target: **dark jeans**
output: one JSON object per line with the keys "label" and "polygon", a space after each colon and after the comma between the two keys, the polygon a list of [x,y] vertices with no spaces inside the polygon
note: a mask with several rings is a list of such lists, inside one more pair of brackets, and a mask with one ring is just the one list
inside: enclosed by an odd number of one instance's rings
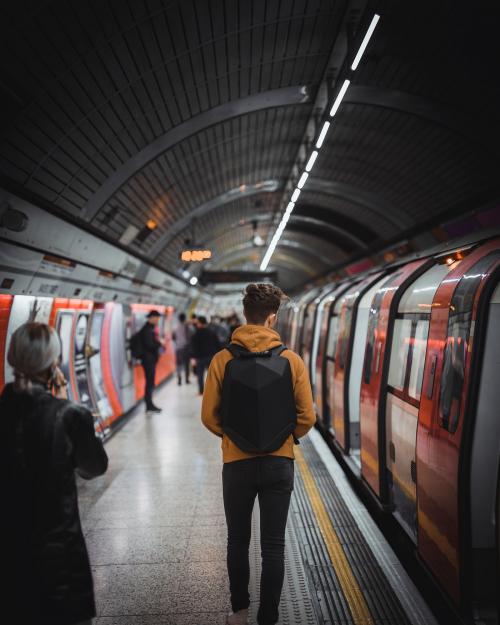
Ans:
{"label": "dark jeans", "polygon": [[274,456],[265,456],[223,464],[223,491],[225,512],[228,530],[227,562],[231,596],[232,610],[237,611],[249,607],[249,557],[248,553],[251,534],[251,519],[255,498],[259,498],[261,541],[262,569],[260,588],[260,605],[257,619],[259,625],[274,625],[278,620],[279,614],[278,610],[284,577],[284,561],[285,531],[290,500],[294,482],[294,464],[292,459]]}
{"label": "dark jeans", "polygon": [[190,365],[190,352],[189,346],[184,347],[176,350],[176,363],[177,373],[179,381],[181,380],[181,377],[183,370],[185,374],[185,379],[187,383],[189,381]]}
{"label": "dark jeans", "polygon": [[154,405],[153,403],[152,396],[155,384],[155,378],[156,362],[154,361],[143,360],[142,365],[144,370],[145,380],[145,397],[146,409],[152,409]]}
{"label": "dark jeans", "polygon": [[204,380],[205,372],[208,368],[212,359],[212,356],[206,356],[204,357],[197,358],[196,363],[196,374],[198,379],[199,391],[200,395],[204,390]]}

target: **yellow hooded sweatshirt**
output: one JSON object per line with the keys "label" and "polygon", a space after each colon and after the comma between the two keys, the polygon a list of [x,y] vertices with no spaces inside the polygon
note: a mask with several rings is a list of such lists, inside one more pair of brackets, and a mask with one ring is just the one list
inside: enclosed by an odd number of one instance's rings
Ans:
{"label": "yellow hooded sweatshirt", "polygon": [[[227,362],[233,358],[229,351],[225,349],[215,355],[209,367],[203,396],[201,416],[203,424],[213,433],[222,438],[222,450],[224,463],[251,458],[264,454],[247,453],[238,448],[223,432],[219,412],[224,374]],[[294,394],[297,411],[297,425],[294,433],[296,438],[304,436],[314,424],[316,419],[309,377],[303,361],[296,353],[287,349],[281,355],[289,360],[290,364]],[[251,351],[262,351],[276,347],[282,344],[279,334],[274,330],[263,326],[247,324],[240,327],[234,331],[231,338],[232,342]],[[293,443],[293,436],[291,435],[280,448],[268,455],[273,455],[294,458]]]}

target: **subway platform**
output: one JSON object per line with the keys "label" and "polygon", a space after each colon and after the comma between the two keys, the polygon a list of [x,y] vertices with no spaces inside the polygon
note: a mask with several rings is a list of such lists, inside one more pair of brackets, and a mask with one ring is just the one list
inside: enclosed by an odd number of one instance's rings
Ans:
{"label": "subway platform", "polygon": [[[110,462],[107,474],[90,482],[79,481],[80,509],[93,572],[97,607],[96,625],[223,625],[230,607],[225,558],[226,534],[221,485],[221,457],[218,439],[203,428],[199,416],[201,399],[196,397],[196,384],[178,386],[171,380],[157,392],[155,402],[163,408],[162,414],[146,415],[141,407],[106,444]],[[434,625],[436,620],[364,507],[352,490],[345,476],[319,434],[314,431],[298,446],[295,485],[287,529],[286,574],[280,609],[280,625],[340,624],[345,625]],[[250,623],[254,625],[259,591],[259,567],[258,508],[256,503],[253,522],[254,529],[250,555],[252,570]]]}

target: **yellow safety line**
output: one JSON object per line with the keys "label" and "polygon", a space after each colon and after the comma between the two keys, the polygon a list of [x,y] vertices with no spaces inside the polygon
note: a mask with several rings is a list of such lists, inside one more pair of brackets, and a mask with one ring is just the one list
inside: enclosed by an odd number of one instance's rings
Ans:
{"label": "yellow safety line", "polygon": [[314,479],[300,448],[295,448],[295,455],[305,488],[326,546],[333,566],[350,609],[355,625],[373,625],[374,621],[357,580],[353,572],[324,504]]}

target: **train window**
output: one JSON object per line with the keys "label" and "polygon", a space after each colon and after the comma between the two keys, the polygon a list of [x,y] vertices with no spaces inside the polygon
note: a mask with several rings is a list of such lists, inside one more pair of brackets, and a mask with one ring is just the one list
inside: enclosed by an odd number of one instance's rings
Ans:
{"label": "train window", "polygon": [[412,323],[412,319],[395,319],[394,330],[392,343],[390,364],[389,371],[388,384],[398,390],[402,391],[404,387],[408,357],[411,339]]}
{"label": "train window", "polygon": [[474,299],[476,292],[489,268],[500,256],[500,250],[495,250],[482,258],[462,277],[454,293],[451,301],[446,344],[444,353],[439,405],[439,417],[440,425],[452,433],[457,430],[461,408],[461,402],[465,373],[466,358],[469,347]]}
{"label": "train window", "polygon": [[398,308],[398,312],[403,313],[430,313],[435,292],[443,280],[453,267],[445,264],[437,264],[432,266],[420,276],[406,289],[401,298]]}
{"label": "train window", "polygon": [[[366,385],[370,383],[372,371],[375,367],[378,371],[377,363],[373,363],[378,322],[382,301],[387,291],[391,289],[393,284],[399,279],[401,272],[399,271],[388,278],[378,290],[374,297],[370,307],[368,323],[367,339],[363,369],[363,381]],[[378,357],[380,356],[381,344],[379,344],[378,353]]]}
{"label": "train window", "polygon": [[354,302],[349,302],[345,309],[342,330],[339,334],[338,340],[339,344],[339,364],[340,368],[344,369],[347,363],[348,350],[351,327],[352,323],[353,307]]}
{"label": "train window", "polygon": [[328,342],[327,347],[326,356],[332,359],[336,358],[335,357],[337,339],[338,327],[338,316],[334,314],[330,319],[328,335]]}
{"label": "train window", "polygon": [[412,359],[408,393],[412,397],[417,400],[420,400],[427,342],[427,338],[429,326],[429,320],[418,320],[413,341]]}

